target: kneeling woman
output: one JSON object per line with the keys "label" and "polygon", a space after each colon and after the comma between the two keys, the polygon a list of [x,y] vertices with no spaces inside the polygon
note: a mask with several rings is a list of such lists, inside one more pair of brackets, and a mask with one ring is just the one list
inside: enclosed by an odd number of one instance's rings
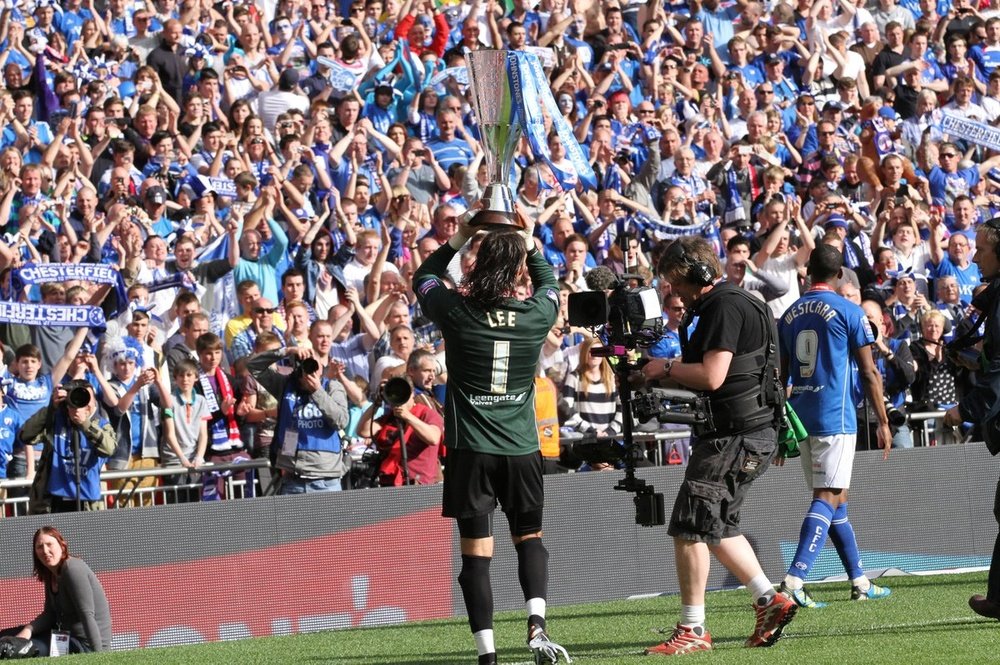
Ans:
{"label": "kneeling woman", "polygon": [[41,655],[49,655],[52,633],[69,633],[68,653],[79,653],[110,650],[112,630],[110,609],[106,595],[97,577],[82,559],[71,557],[65,539],[55,527],[42,527],[34,534],[33,547],[34,574],[45,586],[45,603],[41,614],[14,634],[18,637],[32,640]]}

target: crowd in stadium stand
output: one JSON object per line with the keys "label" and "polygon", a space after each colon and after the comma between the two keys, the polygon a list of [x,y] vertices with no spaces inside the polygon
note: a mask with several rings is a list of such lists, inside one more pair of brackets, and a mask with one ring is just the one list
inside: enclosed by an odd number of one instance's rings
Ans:
{"label": "crowd in stadium stand", "polygon": [[[725,278],[761,296],[777,318],[805,289],[805,264],[817,242],[842,248],[846,267],[837,291],[863,306],[882,336],[873,348],[891,406],[905,413],[933,411],[954,404],[976,370],[945,353],[943,344],[967,327],[980,274],[974,260],[976,227],[1000,212],[1000,88],[1000,4],[994,0],[779,0],[756,1],[480,0],[271,0],[256,2],[189,0],[8,0],[0,13],[0,221],[0,286],[7,301],[101,307],[109,317],[106,332],[83,339],[75,328],[6,315],[0,333],[6,365],[0,478],[31,475],[34,455],[17,436],[21,424],[45,406],[63,378],[89,381],[120,443],[107,468],[140,468],[267,456],[281,407],[246,368],[252,354],[288,347],[312,348],[328,381],[341,384],[350,411],[342,439],[358,453],[379,414],[379,387],[388,377],[409,375],[424,405],[439,411],[447,388],[440,334],[418,308],[410,280],[423,259],[450,238],[487,183],[484,149],[471,100],[466,55],[472,49],[500,47],[537,54],[557,105],[594,169],[596,189],[574,176],[563,140],[552,130],[545,161],[523,140],[512,173],[519,206],[536,221],[537,242],[566,295],[588,289],[587,274],[598,266],[635,272],[660,289],[666,336],[644,354],[677,357],[685,305],[654,277],[657,258],[671,238],[697,233],[712,241],[725,261]],[[546,457],[558,457],[558,431],[620,435],[622,411],[609,362],[590,353],[598,339],[567,324],[564,306],[539,361],[540,430]],[[99,280],[26,278],[18,268],[30,263],[109,265],[121,270],[123,289]],[[937,423],[922,440],[952,444],[965,434]],[[475,258],[475,242],[450,267],[456,286]],[[900,421],[893,445],[914,446],[915,433]]]}

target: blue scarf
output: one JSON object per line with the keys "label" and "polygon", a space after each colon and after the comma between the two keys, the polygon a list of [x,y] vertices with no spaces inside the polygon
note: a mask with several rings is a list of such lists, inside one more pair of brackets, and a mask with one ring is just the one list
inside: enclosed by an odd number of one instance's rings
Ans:
{"label": "blue scarf", "polygon": [[40,264],[28,263],[14,272],[12,276],[12,288],[15,294],[20,292],[24,287],[56,282],[81,281],[112,285],[116,299],[115,310],[109,315],[115,317],[128,306],[127,290],[120,272],[109,265],[85,263],[78,264],[70,263],[60,263]]}
{"label": "blue scarf", "polygon": [[727,226],[732,225],[739,225],[739,222],[746,221],[746,212],[743,203],[742,197],[738,186],[737,175],[735,169],[731,168],[726,171],[726,206],[724,216],[724,221]]}
{"label": "blue scarf", "polygon": [[0,322],[36,326],[51,327],[55,326],[76,327],[84,327],[103,330],[106,325],[105,316],[100,307],[92,306],[48,305],[33,303],[23,303],[7,301],[0,301]]}

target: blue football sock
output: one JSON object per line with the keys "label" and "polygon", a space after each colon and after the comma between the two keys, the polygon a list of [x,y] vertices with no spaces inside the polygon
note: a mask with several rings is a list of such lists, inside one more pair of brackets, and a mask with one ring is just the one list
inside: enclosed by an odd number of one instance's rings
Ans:
{"label": "blue football sock", "polygon": [[853,580],[862,577],[864,573],[861,562],[860,555],[854,531],[847,514],[848,503],[844,502],[840,504],[834,514],[829,531],[829,535],[848,574],[849,579]]}
{"label": "blue football sock", "polygon": [[805,580],[825,544],[834,512],[833,508],[828,502],[814,498],[802,524],[798,546],[791,566],[787,575]]}

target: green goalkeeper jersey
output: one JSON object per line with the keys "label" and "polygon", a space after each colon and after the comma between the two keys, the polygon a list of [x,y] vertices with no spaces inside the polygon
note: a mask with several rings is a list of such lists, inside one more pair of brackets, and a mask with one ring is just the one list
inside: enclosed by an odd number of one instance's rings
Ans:
{"label": "green goalkeeper jersey", "polygon": [[529,253],[527,265],[534,289],[533,296],[523,301],[511,298],[488,310],[479,309],[459,293],[446,287],[439,277],[446,274],[447,266],[456,252],[446,243],[425,260],[414,276],[414,287],[423,311],[442,331],[446,345],[447,383],[445,417],[446,447],[499,455],[523,455],[539,450],[534,408],[534,379],[542,345],[558,315],[559,295],[552,268],[537,251]]}

